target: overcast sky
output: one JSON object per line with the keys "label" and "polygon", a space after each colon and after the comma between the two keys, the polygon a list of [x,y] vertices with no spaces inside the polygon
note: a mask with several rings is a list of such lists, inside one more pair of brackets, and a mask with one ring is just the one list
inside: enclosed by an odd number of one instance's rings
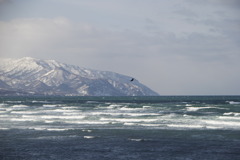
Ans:
{"label": "overcast sky", "polygon": [[236,94],[240,95],[240,0],[234,0],[115,0],[0,0],[0,58],[19,58],[27,56],[42,59],[53,59],[62,62],[88,68],[115,72],[134,77],[144,84],[162,95],[232,95]]}

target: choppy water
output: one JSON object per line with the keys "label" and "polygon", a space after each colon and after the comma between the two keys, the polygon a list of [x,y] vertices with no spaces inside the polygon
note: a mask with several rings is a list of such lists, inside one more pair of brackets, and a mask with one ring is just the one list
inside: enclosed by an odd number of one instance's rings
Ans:
{"label": "choppy water", "polygon": [[1,98],[0,111],[0,159],[110,159],[200,159],[240,159],[240,96],[166,96],[161,97],[47,97],[7,97]]}

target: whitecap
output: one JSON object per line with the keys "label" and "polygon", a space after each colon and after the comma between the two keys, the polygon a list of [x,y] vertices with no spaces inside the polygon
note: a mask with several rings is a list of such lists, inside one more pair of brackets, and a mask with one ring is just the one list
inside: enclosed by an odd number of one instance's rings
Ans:
{"label": "whitecap", "polygon": [[74,109],[78,109],[80,107],[67,106],[69,107],[63,107],[61,108],[65,110]]}
{"label": "whitecap", "polygon": [[20,104],[22,105],[13,105],[12,108],[25,108],[30,106],[24,105]]}
{"label": "whitecap", "polygon": [[11,111],[11,114],[37,114],[42,112],[36,111]]}
{"label": "whitecap", "polygon": [[144,109],[152,108],[152,106],[143,106]]}
{"label": "whitecap", "polygon": [[222,115],[228,116],[231,116],[235,114],[234,112],[227,112]]}
{"label": "whitecap", "polygon": [[206,126],[206,129],[222,129],[222,127],[210,126]]}
{"label": "whitecap", "polygon": [[130,138],[128,140],[137,142],[141,142],[145,140],[143,139],[136,139],[132,138],[134,139]]}
{"label": "whitecap", "polygon": [[87,113],[85,114],[89,116],[94,115],[112,115],[117,116],[122,115],[122,113],[118,113],[108,112],[90,112],[92,113]]}
{"label": "whitecap", "polygon": [[161,124],[139,124],[140,126],[153,127],[158,127],[163,125]]}
{"label": "whitecap", "polygon": [[76,124],[89,125],[100,125],[109,124],[109,122],[105,122],[93,121],[68,121],[64,123]]}
{"label": "whitecap", "polygon": [[191,124],[193,125],[187,124],[168,124],[167,126],[171,128],[187,128],[196,129],[205,128],[205,126],[201,125]]}
{"label": "whitecap", "polygon": [[211,107],[186,107],[187,111],[193,111],[191,112],[200,110],[205,109],[223,109],[225,108]]}
{"label": "whitecap", "polygon": [[84,136],[85,139],[89,139],[98,138],[96,136]]}
{"label": "whitecap", "polygon": [[240,123],[236,121],[232,121],[220,120],[202,120],[205,124],[210,125],[212,125],[216,127],[220,127],[228,129],[229,128],[236,128],[240,129],[239,126],[240,128]]}
{"label": "whitecap", "polygon": [[30,139],[36,139],[45,140],[58,139],[63,139],[67,137],[65,136],[40,136],[42,137],[32,138]]}
{"label": "whitecap", "polygon": [[82,132],[89,132],[89,133],[93,131],[91,130],[87,130],[83,129]]}
{"label": "whitecap", "polygon": [[39,121],[37,119],[29,118],[11,118],[10,121],[20,122],[31,121]]}
{"label": "whitecap", "polygon": [[240,102],[230,101],[226,101],[230,104],[234,104],[232,105],[239,104],[240,104]]}
{"label": "whitecap", "polygon": [[10,128],[0,128],[0,130],[10,130]]}
{"label": "whitecap", "polygon": [[63,113],[70,112],[76,112],[78,110],[70,110],[60,109],[56,109],[51,111],[58,112],[65,112]]}
{"label": "whitecap", "polygon": [[46,101],[41,101],[33,100],[32,103],[50,103]]}
{"label": "whitecap", "polygon": [[7,103],[22,103],[22,101],[4,101]]}
{"label": "whitecap", "polygon": [[222,115],[226,116],[240,116],[240,113],[236,112],[227,112]]}
{"label": "whitecap", "polygon": [[40,127],[30,127],[27,129],[31,129],[39,131],[66,131],[71,129],[69,128],[54,128]]}
{"label": "whitecap", "polygon": [[155,113],[122,113],[122,115],[124,115],[134,117],[147,116],[159,116],[163,114]]}
{"label": "whitecap", "polygon": [[121,118],[102,118],[99,120],[106,121],[110,121],[125,122],[153,122],[159,120],[157,119],[135,119]]}
{"label": "whitecap", "polygon": [[188,112],[189,110],[190,112],[195,111],[197,111],[202,108],[199,107],[188,107],[186,108]]}
{"label": "whitecap", "polygon": [[48,128],[36,127],[29,127],[28,129],[32,130],[41,131],[46,130]]}
{"label": "whitecap", "polygon": [[136,123],[123,123],[123,125],[131,126],[136,125]]}
{"label": "whitecap", "polygon": [[55,121],[46,120],[43,122],[48,123],[54,123]]}
{"label": "whitecap", "polygon": [[52,131],[65,131],[70,129],[57,128],[48,128],[45,130]]}
{"label": "whitecap", "polygon": [[63,113],[63,115],[74,116],[82,116],[82,113],[74,112],[65,112],[67,113]]}
{"label": "whitecap", "polygon": [[233,120],[239,120],[240,123],[240,117],[236,117],[222,116],[217,117],[220,119]]}
{"label": "whitecap", "polygon": [[119,104],[113,104],[109,105],[109,107],[121,107],[123,105]]}
{"label": "whitecap", "polygon": [[144,108],[133,108],[123,107],[118,110],[123,110],[126,111],[124,110],[128,111],[141,110]]}
{"label": "whitecap", "polygon": [[125,112],[121,113],[107,112],[92,112],[90,113],[84,114],[89,116],[94,115],[103,115],[118,116],[129,116],[133,117],[146,116],[159,116],[163,114],[155,113],[127,113]]}
{"label": "whitecap", "polygon": [[37,118],[39,116],[33,115],[22,115],[22,118]]}
{"label": "whitecap", "polygon": [[40,116],[40,118],[47,119],[82,119],[86,117],[84,116],[68,116],[58,115],[60,116],[56,115],[42,115],[44,116]]}
{"label": "whitecap", "polygon": [[57,107],[57,105],[48,104],[44,104],[43,107]]}

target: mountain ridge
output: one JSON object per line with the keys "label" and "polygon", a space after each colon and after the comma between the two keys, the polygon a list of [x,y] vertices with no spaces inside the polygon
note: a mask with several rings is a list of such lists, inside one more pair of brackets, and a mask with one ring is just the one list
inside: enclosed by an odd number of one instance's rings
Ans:
{"label": "mountain ridge", "polygon": [[132,77],[108,71],[102,71],[85,68],[74,65],[71,65],[55,61],[56,60],[45,60],[37,59],[29,57],[25,57],[20,59],[2,59],[0,65],[0,95],[9,95],[8,93],[15,93],[15,95],[52,95],[75,96],[158,96],[158,94],[146,86],[135,80],[132,82],[130,81]]}

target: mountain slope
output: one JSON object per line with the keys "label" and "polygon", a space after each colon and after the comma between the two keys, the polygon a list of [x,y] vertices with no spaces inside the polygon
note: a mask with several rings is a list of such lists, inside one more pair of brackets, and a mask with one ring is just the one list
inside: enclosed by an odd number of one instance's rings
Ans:
{"label": "mountain slope", "polygon": [[69,65],[52,60],[43,60],[27,57],[15,60],[11,59],[7,59],[1,60],[0,67],[0,94],[5,95],[9,95],[6,93],[14,93],[18,95],[26,94],[39,95],[67,95],[90,96],[157,96],[158,94],[136,80],[131,83],[131,77],[119,74],[112,72],[104,71],[100,71],[78,67],[79,66]]}

